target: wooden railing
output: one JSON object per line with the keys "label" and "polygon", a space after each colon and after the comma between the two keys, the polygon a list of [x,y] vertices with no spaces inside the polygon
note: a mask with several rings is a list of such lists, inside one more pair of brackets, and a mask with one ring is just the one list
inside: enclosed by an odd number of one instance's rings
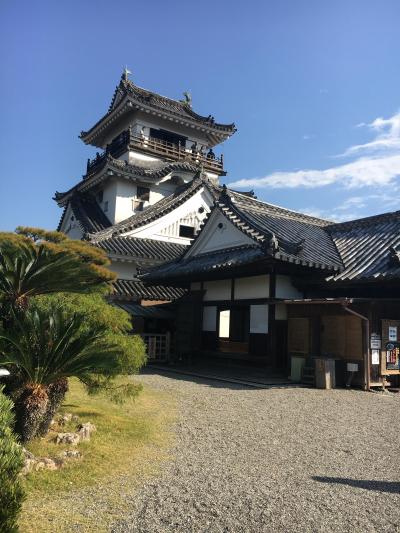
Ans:
{"label": "wooden railing", "polygon": [[147,334],[145,333],[141,335],[146,345],[147,351],[147,357],[148,361],[168,361],[170,354],[170,333],[168,332],[165,334],[152,334],[154,333]]}
{"label": "wooden railing", "polygon": [[123,153],[129,150],[137,150],[154,155],[161,156],[163,159],[171,161],[183,161],[198,165],[202,165],[205,169],[220,175],[224,174],[223,165],[223,155],[217,156],[200,151],[194,148],[187,148],[179,143],[177,144],[162,140],[135,134],[129,129],[124,131],[109,144],[103,153],[97,153],[95,158],[87,161],[87,175],[95,172],[97,168],[101,166],[108,153],[116,159]]}
{"label": "wooden railing", "polygon": [[173,161],[185,161],[197,164],[202,164],[204,168],[219,174],[223,173],[223,155],[210,157],[206,153],[196,150],[189,149],[179,144],[170,143],[170,142],[154,138],[131,134],[130,139],[129,147],[133,149],[139,149],[143,151],[164,157]]}

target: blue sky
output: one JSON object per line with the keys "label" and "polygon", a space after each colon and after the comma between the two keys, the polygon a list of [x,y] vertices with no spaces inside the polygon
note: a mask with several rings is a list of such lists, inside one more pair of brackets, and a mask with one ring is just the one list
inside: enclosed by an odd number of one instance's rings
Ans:
{"label": "blue sky", "polygon": [[213,114],[219,122],[235,122],[239,131],[222,146],[228,174],[224,181],[246,189],[253,188],[260,199],[291,208],[341,220],[398,209],[400,166],[400,2],[396,0],[273,0],[234,2],[228,0],[195,2],[72,0],[67,2],[3,0],[0,5],[0,117],[0,151],[2,163],[0,229],[12,229],[19,224],[55,228],[61,212],[51,198],[56,190],[66,190],[82,177],[87,159],[97,151],[78,140],[79,131],[87,129],[105,113],[124,65],[129,65],[134,83],[176,99],[186,90],[191,90],[194,110],[204,115]]}

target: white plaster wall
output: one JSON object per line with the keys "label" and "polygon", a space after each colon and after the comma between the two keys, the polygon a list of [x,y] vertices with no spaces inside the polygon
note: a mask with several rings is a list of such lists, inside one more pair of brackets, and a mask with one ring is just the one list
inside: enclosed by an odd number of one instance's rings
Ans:
{"label": "white plaster wall", "polygon": [[150,195],[150,205],[152,205],[164,198],[174,193],[176,187],[177,186],[170,182],[166,182],[168,183],[162,183],[158,185],[155,187],[151,188]]}
{"label": "white plaster wall", "polygon": [[203,317],[202,330],[205,331],[216,331],[216,327],[217,307],[215,306],[205,306],[203,309]]}
{"label": "white plaster wall", "polygon": [[[201,189],[184,203],[171,212],[145,226],[133,230],[124,234],[141,238],[150,238],[183,244],[190,245],[191,239],[179,237],[179,225],[180,221],[186,221],[188,216],[192,216],[196,215],[198,219],[197,224],[199,225],[202,219],[206,216],[209,211],[213,201],[212,197],[206,189]],[[200,206],[204,208],[203,213],[199,213]]]}
{"label": "white plaster wall", "polygon": [[[137,198],[137,184],[120,178],[121,179],[115,179],[109,180],[103,188],[103,201],[101,206],[104,211],[105,202],[108,201],[108,211],[105,211],[107,216],[113,224],[126,219],[135,214],[132,201]],[[174,192],[175,186],[171,183],[166,183],[165,185],[150,187],[150,201],[144,203],[144,208],[155,203]]]}
{"label": "white plaster wall", "polygon": [[134,151],[130,151],[128,156],[128,160],[130,164],[136,164],[146,162],[156,162],[161,160],[162,159],[158,158]]}
{"label": "white plaster wall", "polygon": [[208,281],[204,283],[204,287],[205,291],[204,299],[205,301],[214,300],[231,300],[231,280],[222,280]]}
{"label": "white plaster wall", "polygon": [[[113,225],[115,223],[116,207],[117,187],[117,183],[115,179],[110,179],[105,182],[103,189],[102,187],[103,193],[103,200],[101,204],[100,204],[103,210],[110,221]],[[108,204],[108,209],[107,211],[104,209],[106,201]]]}
{"label": "white plaster wall", "polygon": [[259,333],[264,334],[268,333],[268,323],[269,307],[266,303],[261,305],[250,305],[250,333]]}
{"label": "white plaster wall", "polygon": [[68,206],[63,219],[63,222],[60,228],[60,231],[66,234],[69,238],[73,239],[78,240],[82,239],[83,235],[83,231],[81,227],[77,221],[69,204]]}
{"label": "white plaster wall", "polygon": [[131,280],[135,279],[137,271],[136,272],[136,267],[134,263],[117,261],[115,260],[111,260],[110,270],[116,273],[119,279]]}
{"label": "white plaster wall", "polygon": [[66,234],[69,238],[77,240],[81,240],[83,236],[83,231],[79,224],[76,221],[72,223],[72,225],[67,228]]}
{"label": "white plaster wall", "polygon": [[276,298],[302,298],[303,294],[294,287],[289,276],[277,275],[276,278]]}
{"label": "white plaster wall", "polygon": [[115,223],[117,223],[126,219],[134,214],[132,200],[136,198],[137,188],[136,184],[134,184],[125,180],[117,180],[116,196]]}
{"label": "white plaster wall", "polygon": [[245,299],[264,298],[269,298],[269,275],[262,275],[260,276],[255,276],[251,277],[239,278],[235,279],[235,289],[234,294],[235,300]]}
{"label": "white plaster wall", "polygon": [[[215,210],[207,223],[206,227],[190,252],[190,256],[195,256],[201,253],[216,251],[221,249],[243,245],[252,245],[256,244],[253,240],[238,229],[221,213],[217,210]],[[218,228],[219,224],[222,224],[222,228]]]}

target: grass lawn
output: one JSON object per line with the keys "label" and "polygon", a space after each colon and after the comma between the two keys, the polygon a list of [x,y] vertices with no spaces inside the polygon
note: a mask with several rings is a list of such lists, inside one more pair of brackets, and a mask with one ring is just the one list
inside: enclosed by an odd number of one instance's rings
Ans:
{"label": "grass lawn", "polygon": [[[27,495],[20,521],[21,532],[88,531],[106,531],[109,524],[124,512],[124,494],[132,494],[132,490],[147,477],[158,473],[161,462],[168,456],[168,449],[172,439],[170,429],[175,417],[175,401],[170,394],[145,388],[134,402],[130,401],[122,405],[117,405],[99,396],[89,397],[79,383],[73,380],[61,411],[78,415],[81,422],[91,421],[98,428],[90,440],[75,447],[83,453],[83,458],[70,460],[66,466],[57,471],[40,471],[29,474],[25,482]],[[30,443],[28,449],[38,457],[54,457],[65,449],[76,449],[70,445],[56,445],[53,440],[54,433]],[[71,423],[62,431],[74,431],[76,424]]]}

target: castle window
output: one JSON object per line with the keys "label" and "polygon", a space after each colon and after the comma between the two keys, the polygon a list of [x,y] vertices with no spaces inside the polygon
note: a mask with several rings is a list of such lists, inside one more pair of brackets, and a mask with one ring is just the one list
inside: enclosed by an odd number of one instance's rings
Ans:
{"label": "castle window", "polygon": [[107,212],[108,210],[108,201],[105,201],[104,204],[104,212]]}
{"label": "castle window", "polygon": [[180,237],[189,238],[194,238],[194,234],[195,228],[191,226],[183,225],[181,224],[179,227],[179,235]]}
{"label": "castle window", "polygon": [[137,196],[136,194],[137,199],[141,201],[142,202],[150,201],[150,189],[146,187],[138,186],[137,189]]}
{"label": "castle window", "polygon": [[156,129],[150,128],[150,137],[158,140],[162,142],[177,145],[181,144],[181,146],[185,146],[186,141],[186,137],[164,130],[160,129]]}

